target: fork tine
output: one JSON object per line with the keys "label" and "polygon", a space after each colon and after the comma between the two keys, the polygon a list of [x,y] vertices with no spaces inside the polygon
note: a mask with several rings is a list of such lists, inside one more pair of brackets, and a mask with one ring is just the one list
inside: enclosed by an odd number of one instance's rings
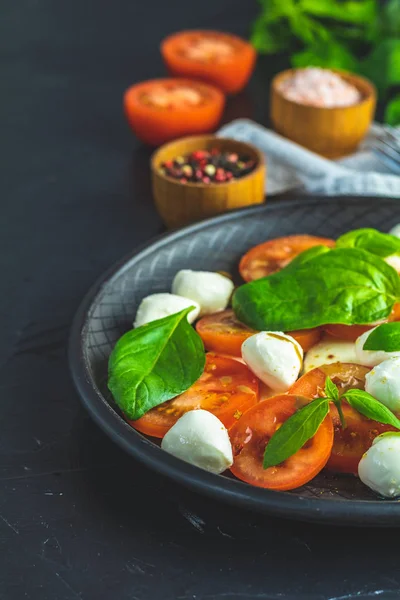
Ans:
{"label": "fork tine", "polygon": [[400,174],[400,164],[396,163],[393,159],[388,157],[379,150],[375,148],[372,148],[372,152],[373,152],[377,160],[381,163],[393,173]]}
{"label": "fork tine", "polygon": [[374,153],[379,160],[389,167],[391,171],[400,174],[400,153],[395,151],[389,151],[386,147],[377,144],[371,147],[371,148]]}

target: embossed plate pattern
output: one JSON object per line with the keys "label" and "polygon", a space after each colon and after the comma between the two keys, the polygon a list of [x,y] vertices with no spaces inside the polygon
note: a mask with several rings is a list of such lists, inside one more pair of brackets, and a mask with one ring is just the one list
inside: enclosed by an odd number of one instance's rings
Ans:
{"label": "embossed plate pattern", "polygon": [[310,199],[302,198],[296,201],[286,201],[233,212],[163,236],[123,260],[107,272],[93,287],[84,300],[75,318],[71,333],[69,353],[73,377],[84,404],[95,420],[112,439],[135,457],[150,467],[195,490],[250,509],[303,520],[359,525],[400,526],[400,502],[379,500],[356,477],[322,474],[301,489],[285,493],[259,489],[242,483],[227,475],[214,475],[185,463],[163,452],[156,443],[129,427],[120,416],[107,389],[107,361],[113,346],[118,338],[130,328],[138,305],[142,298],[150,293],[169,291],[173,275],[181,268],[230,271],[239,280],[237,272],[238,259],[250,247],[269,238],[296,233],[309,233],[334,238],[350,229],[360,227],[375,227],[384,231],[400,221],[400,205],[398,200],[366,198]]}

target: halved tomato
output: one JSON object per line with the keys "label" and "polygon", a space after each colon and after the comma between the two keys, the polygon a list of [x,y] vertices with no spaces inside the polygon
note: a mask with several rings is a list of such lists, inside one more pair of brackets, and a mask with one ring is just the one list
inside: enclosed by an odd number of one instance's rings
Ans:
{"label": "halved tomato", "polygon": [[[359,461],[371,445],[375,437],[381,433],[393,430],[390,426],[378,423],[361,415],[343,400],[342,407],[347,426],[342,429],[336,407],[331,403],[330,412],[334,427],[334,441],[331,455],[326,467],[335,471],[350,473],[357,473]],[[301,377],[289,390],[289,394],[300,394],[309,398],[315,398],[323,395],[326,377],[329,376],[338,387],[341,396],[349,389],[365,389],[365,377],[371,368],[353,364],[335,363],[316,368]]]}
{"label": "halved tomato", "polygon": [[327,462],[331,452],[333,440],[333,427],[331,417],[328,415],[319,428],[317,432],[299,451],[279,465],[267,469],[263,469],[263,459],[265,448],[270,439],[281,425],[300,408],[310,400],[294,395],[278,395],[261,402],[247,411],[229,431],[233,451],[234,461],[231,470],[236,477],[252,485],[281,491],[293,489],[302,486],[315,477],[323,468]]}
{"label": "halved tomato", "polygon": [[[241,346],[246,339],[257,332],[239,321],[236,317],[232,309],[205,316],[196,323],[196,329],[202,339],[206,349],[215,352],[235,356],[241,356]],[[305,352],[319,341],[321,334],[319,328],[289,332],[289,335],[295,338],[302,347]]]}
{"label": "halved tomato", "polygon": [[161,45],[161,52],[165,63],[170,73],[175,76],[199,79],[214,84],[227,93],[235,93],[241,90],[247,83],[252,73],[256,57],[256,51],[250,43],[234,35],[215,31],[185,31],[176,33],[166,38]]}
{"label": "halved tomato", "polygon": [[139,419],[134,421],[128,420],[128,423],[141,432],[154,437],[162,438],[173,425],[185,412],[196,409],[208,410],[217,416],[228,429],[246,410],[258,402],[258,380],[245,365],[233,359],[208,353],[204,372],[199,379],[184,393],[152,409]]}
{"label": "halved tomato", "polygon": [[258,245],[249,250],[241,259],[239,266],[239,272],[245,281],[250,281],[270,275],[282,269],[286,266],[298,255],[304,251],[312,247],[322,245],[329,247],[334,247],[335,241],[331,239],[303,234],[273,239]]}
{"label": "halved tomato", "polygon": [[400,321],[400,303],[396,303],[389,317],[385,320],[378,323],[366,325],[349,325],[333,324],[324,326],[324,330],[329,334],[335,337],[345,340],[354,341],[364,333],[379,324],[385,322]]}
{"label": "halved tomato", "polygon": [[213,131],[218,125],[224,108],[225,98],[221,91],[210,85],[194,81],[175,79],[158,79],[143,82],[132,86],[124,94],[124,108],[127,119],[132,129],[139,139],[149,145],[156,146],[168,141],[185,135],[205,133]]}

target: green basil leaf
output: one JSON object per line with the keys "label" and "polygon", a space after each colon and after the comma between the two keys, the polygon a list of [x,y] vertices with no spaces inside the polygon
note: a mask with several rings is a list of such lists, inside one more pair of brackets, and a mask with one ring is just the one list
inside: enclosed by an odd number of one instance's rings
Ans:
{"label": "green basil leaf", "polygon": [[152,322],[128,332],[119,339],[109,359],[109,373],[108,386],[117,404],[128,418],[136,420],[156,406],[186,391],[200,376],[204,370],[205,356],[202,340],[186,319],[193,306],[180,312]]}
{"label": "green basil leaf", "polygon": [[343,396],[351,406],[361,414],[368,418],[384,424],[392,425],[398,429],[400,429],[400,420],[383,404],[368,393],[364,391],[356,389],[353,389],[346,392]]}
{"label": "green basil leaf", "polygon": [[392,310],[394,303],[400,299],[400,278],[395,270],[378,257],[358,248],[337,248],[315,256],[306,261],[290,265],[284,269],[267,277],[240,286],[235,292],[233,298],[233,309],[238,319],[256,330],[288,331],[315,327],[330,323],[353,324],[366,324],[386,318]]}
{"label": "green basil leaf", "polygon": [[385,122],[393,126],[400,124],[400,94],[398,94],[390,101],[386,107],[385,112]]}
{"label": "green basil leaf", "polygon": [[392,235],[383,233],[371,228],[365,228],[348,232],[337,239],[336,247],[358,248],[365,250],[383,258],[400,252],[400,239]]}
{"label": "green basil leaf", "polygon": [[376,351],[395,352],[400,351],[400,322],[391,322],[380,325],[371,332],[363,346],[364,350]]}
{"label": "green basil leaf", "polygon": [[302,252],[293,259],[286,268],[290,267],[295,268],[306,263],[311,260],[312,260],[318,256],[325,254],[331,251],[329,247],[320,245],[322,246],[314,246]]}
{"label": "green basil leaf", "polygon": [[400,39],[394,37],[381,40],[379,42],[361,65],[361,71],[374,82],[380,92],[384,93],[392,86],[400,84]]}
{"label": "green basil leaf", "polygon": [[365,0],[360,2],[359,0],[347,0],[339,2],[330,0],[302,0],[301,5],[304,11],[323,18],[331,18],[340,21],[356,24],[364,24],[369,25],[369,23],[377,18],[377,5],[376,0]]}
{"label": "green basil leaf", "polygon": [[334,39],[320,41],[307,45],[306,48],[292,55],[291,60],[292,66],[296,68],[302,68],[310,66],[326,68],[333,68],[354,71],[358,71],[358,61],[348,47],[344,44],[339,42]]}
{"label": "green basil leaf", "polygon": [[325,383],[325,393],[327,397],[328,398],[333,400],[334,401],[338,401],[339,399],[339,392],[337,387],[333,382],[330,377],[327,377]]}
{"label": "green basil leaf", "polygon": [[329,411],[329,401],[325,398],[320,398],[313,401],[299,410],[286,420],[271,438],[266,447],[263,462],[263,469],[278,465],[297,452],[308,440],[312,438],[327,415]]}

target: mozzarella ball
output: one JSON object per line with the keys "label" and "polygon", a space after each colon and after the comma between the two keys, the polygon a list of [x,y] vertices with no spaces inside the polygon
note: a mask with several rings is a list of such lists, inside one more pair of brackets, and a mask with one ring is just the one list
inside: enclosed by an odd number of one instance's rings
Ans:
{"label": "mozzarella ball", "polygon": [[304,373],[323,365],[335,363],[337,362],[346,363],[360,364],[357,358],[354,342],[329,339],[326,339],[313,346],[306,354],[304,361]]}
{"label": "mozzarella ball", "polygon": [[221,473],[231,466],[233,462],[232,448],[226,428],[216,416],[205,410],[199,409],[187,412],[176,422],[163,438],[161,448],[176,457],[213,473]]}
{"label": "mozzarella ball", "polygon": [[386,434],[376,437],[371,447],[364,455],[361,460],[358,467],[358,473],[362,482],[370,488],[382,496],[392,498],[400,495],[400,435],[392,434]]}
{"label": "mozzarella ball", "polygon": [[224,310],[227,306],[235,286],[232,281],[219,273],[202,271],[182,270],[176,274],[172,284],[172,291],[173,293],[195,301],[200,305],[200,316],[213,313]]}
{"label": "mozzarella ball", "polygon": [[356,353],[359,364],[366,366],[373,367],[381,363],[389,358],[396,357],[400,357],[400,352],[371,351],[365,350],[363,348],[364,345],[369,336],[374,329],[371,329],[363,334],[356,340],[355,345],[356,349]]}
{"label": "mozzarella ball", "polygon": [[375,398],[394,412],[400,412],[400,357],[395,358],[390,358],[384,361],[374,368],[366,375],[365,390]]}
{"label": "mozzarella ball", "polygon": [[396,225],[388,232],[389,234],[400,238],[400,223]]}
{"label": "mozzarella ball", "polygon": [[384,261],[391,266],[399,273],[400,273],[400,256],[395,254],[389,256],[384,258]]}
{"label": "mozzarella ball", "polygon": [[294,338],[281,332],[260,332],[248,338],[242,345],[242,358],[254,374],[271,389],[277,392],[286,392],[297,379],[302,367],[303,351],[301,346]]}
{"label": "mozzarella ball", "polygon": [[190,324],[199,316],[200,308],[197,302],[184,298],[180,296],[167,293],[158,293],[147,296],[143,299],[139,305],[134,323],[134,327],[136,328],[151,322],[179,312],[194,305],[194,309],[188,314],[188,320]]}

